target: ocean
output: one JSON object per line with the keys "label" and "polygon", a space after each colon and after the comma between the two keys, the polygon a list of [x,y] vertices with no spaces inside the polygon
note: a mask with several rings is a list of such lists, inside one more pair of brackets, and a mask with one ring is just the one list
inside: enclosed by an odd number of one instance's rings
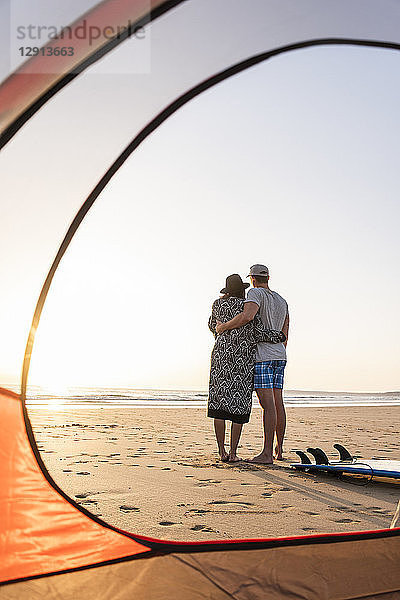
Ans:
{"label": "ocean", "polygon": [[[55,408],[59,409],[80,408],[126,408],[130,407],[145,408],[164,407],[201,408],[207,405],[207,391],[202,391],[141,389],[115,388],[71,388],[67,395],[52,395],[44,393],[38,388],[31,387],[27,399],[27,405],[38,408]],[[335,407],[356,406],[395,406],[400,405],[400,392],[372,393],[300,391],[290,390],[284,392],[285,406],[314,407],[320,407],[331,406]],[[253,406],[258,406],[257,394],[253,394]]]}

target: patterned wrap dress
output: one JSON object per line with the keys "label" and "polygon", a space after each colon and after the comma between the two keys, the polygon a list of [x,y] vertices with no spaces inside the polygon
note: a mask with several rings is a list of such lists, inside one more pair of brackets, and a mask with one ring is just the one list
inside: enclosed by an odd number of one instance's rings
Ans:
{"label": "patterned wrap dress", "polygon": [[213,304],[208,326],[216,338],[215,344],[211,356],[208,405],[208,417],[229,420],[238,423],[245,423],[249,421],[252,404],[253,378],[253,369],[255,361],[255,351],[257,342],[265,340],[266,330],[258,315],[249,323],[239,328],[229,330],[217,336],[215,328],[217,320],[226,323],[244,310],[244,300],[236,297],[218,298]]}

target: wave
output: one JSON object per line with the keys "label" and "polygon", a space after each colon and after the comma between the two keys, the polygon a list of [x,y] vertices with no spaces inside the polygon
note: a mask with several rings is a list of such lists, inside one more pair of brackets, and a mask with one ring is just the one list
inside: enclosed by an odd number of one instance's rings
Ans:
{"label": "wave", "polygon": [[[80,389],[67,395],[53,395],[40,393],[36,390],[27,397],[27,405],[33,407],[56,407],[74,408],[78,407],[139,408],[150,408],[154,407],[171,408],[179,407],[192,408],[206,407],[208,394],[203,391],[149,390],[111,389],[98,388],[96,389]],[[286,407],[319,407],[330,406],[334,407],[359,406],[400,406],[400,394],[370,394],[334,393],[315,393],[293,392],[289,391],[284,394]],[[256,394],[253,394],[253,407],[259,406]]]}

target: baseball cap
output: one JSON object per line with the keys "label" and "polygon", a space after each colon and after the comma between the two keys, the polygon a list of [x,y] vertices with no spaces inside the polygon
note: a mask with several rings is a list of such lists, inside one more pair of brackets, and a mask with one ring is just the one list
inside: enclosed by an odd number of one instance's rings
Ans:
{"label": "baseball cap", "polygon": [[256,264],[250,267],[250,271],[247,277],[254,276],[263,276],[265,277],[269,275],[269,270],[267,266],[260,264]]}

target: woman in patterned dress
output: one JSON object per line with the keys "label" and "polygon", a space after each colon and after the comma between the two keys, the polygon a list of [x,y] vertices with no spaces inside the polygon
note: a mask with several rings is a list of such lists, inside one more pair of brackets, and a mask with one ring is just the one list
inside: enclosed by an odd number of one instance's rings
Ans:
{"label": "woman in patterned dress", "polygon": [[[211,358],[211,365],[209,385],[208,416],[214,419],[214,428],[220,457],[223,462],[236,462],[240,460],[236,453],[242,429],[243,424],[249,421],[252,403],[253,379],[253,370],[255,358],[255,350],[257,341],[269,341],[268,333],[257,314],[253,321],[237,329],[232,329],[217,336],[216,327],[217,321],[226,322],[242,312],[244,307],[245,289],[250,285],[243,282],[238,273],[226,277],[226,287],[221,290],[222,297],[214,301],[208,325],[216,339]],[[225,420],[231,420],[230,450],[227,454],[225,447]]]}

